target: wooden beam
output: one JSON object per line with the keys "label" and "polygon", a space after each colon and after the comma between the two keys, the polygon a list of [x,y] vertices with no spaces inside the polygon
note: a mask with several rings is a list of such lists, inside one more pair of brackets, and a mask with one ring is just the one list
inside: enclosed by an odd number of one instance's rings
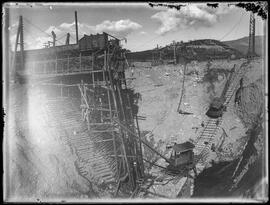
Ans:
{"label": "wooden beam", "polygon": [[[147,143],[143,140],[141,138],[141,142],[149,148],[158,155],[164,159],[165,159],[166,162],[171,163],[171,161],[167,158],[158,152]],[[125,130],[129,132],[129,133],[137,138],[139,137],[135,134],[128,128],[118,121],[114,119],[114,121],[118,124]]]}
{"label": "wooden beam", "polygon": [[[127,155],[127,157],[132,158],[137,158],[137,156],[131,156]],[[126,157],[123,155],[117,155],[117,157]],[[106,155],[110,157],[115,157],[115,155]]]}
{"label": "wooden beam", "polygon": [[149,161],[144,158],[142,159],[147,162],[151,165],[154,165],[163,169],[168,169],[164,167],[156,164],[157,163],[151,162]]}
{"label": "wooden beam", "polygon": [[108,130],[91,130],[91,133],[97,133],[110,132],[117,132],[120,130],[115,129],[112,129]]}
{"label": "wooden beam", "polygon": [[95,141],[95,143],[100,143],[104,142],[113,141],[113,139],[107,139],[105,140]]}
{"label": "wooden beam", "polygon": [[78,26],[77,15],[77,11],[75,11],[75,21],[76,35],[76,43],[77,45],[79,40],[78,39]]}

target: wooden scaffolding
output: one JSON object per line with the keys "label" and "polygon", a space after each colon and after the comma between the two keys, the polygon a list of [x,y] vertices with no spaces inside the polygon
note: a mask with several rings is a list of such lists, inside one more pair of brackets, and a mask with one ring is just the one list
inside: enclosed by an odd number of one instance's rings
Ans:
{"label": "wooden scaffolding", "polygon": [[[107,157],[111,157],[115,159],[115,176],[118,186],[116,193],[120,190],[131,193],[136,189],[144,177],[144,167],[142,153],[142,148],[139,128],[137,118],[133,112],[134,108],[132,99],[131,90],[127,88],[125,74],[126,59],[123,50],[119,44],[120,40],[106,33],[103,33],[104,40],[104,45],[97,50],[91,48],[86,51],[82,50],[78,44],[74,45],[60,46],[32,51],[34,58],[24,58],[25,52],[22,46],[20,52],[17,51],[18,39],[19,35],[23,46],[22,18],[21,18],[17,36],[13,67],[15,71],[29,82],[44,86],[53,87],[48,93],[57,93],[59,98],[67,97],[69,98],[74,96],[74,88],[78,88],[75,97],[79,96],[81,103],[80,107],[83,120],[87,123],[88,129],[93,133],[100,133],[106,136],[103,142],[112,143],[113,148]],[[57,56],[63,54],[67,50],[76,51],[76,55],[59,58]],[[76,83],[66,84],[61,81],[68,77]],[[17,61],[15,57],[21,53],[21,61]],[[91,42],[94,43],[94,38],[90,37]],[[43,82],[54,81],[54,83],[45,83]],[[108,41],[108,36],[114,38]],[[82,81],[77,82],[78,78]]]}
{"label": "wooden scaffolding", "polygon": [[124,187],[130,187],[132,192],[136,187],[138,183],[144,176],[144,168],[142,154],[142,148],[140,138],[140,133],[137,120],[133,112],[133,107],[130,94],[126,84],[125,74],[124,73],[126,62],[125,56],[118,45],[113,48],[106,48],[102,56],[103,62],[101,69],[90,72],[91,84],[84,83],[83,81],[78,85],[81,95],[81,107],[82,117],[87,123],[88,129],[94,132],[100,132],[111,136],[111,138],[106,140],[106,141],[110,140],[113,145],[112,153],[108,155],[115,158],[116,166],[115,175],[118,182],[118,186],[116,194],[122,185],[128,184],[129,185]]}

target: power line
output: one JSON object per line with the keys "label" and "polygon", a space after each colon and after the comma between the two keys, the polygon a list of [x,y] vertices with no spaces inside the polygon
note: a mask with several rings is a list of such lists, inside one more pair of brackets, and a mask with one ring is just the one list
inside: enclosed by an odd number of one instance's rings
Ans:
{"label": "power line", "polygon": [[[44,33],[50,37],[52,36],[40,28],[29,21],[28,19],[24,18],[28,23],[40,31]],[[58,39],[56,40],[62,44],[64,44],[64,42],[63,41],[59,41],[64,37],[66,36],[64,35],[62,36]]]}
{"label": "power line", "polygon": [[[141,44],[140,45],[135,47],[136,48],[137,48],[143,45],[147,45],[150,41],[151,42],[156,39],[162,36],[158,36],[154,38],[149,40],[149,41],[146,42]],[[133,49],[134,49],[134,48],[133,47]]]}
{"label": "power line", "polygon": [[71,34],[70,37],[71,38],[74,40],[76,40],[74,37],[73,38]]}
{"label": "power line", "polygon": [[59,40],[66,36],[66,34],[65,34],[59,38],[57,39]]}
{"label": "power line", "polygon": [[51,35],[44,31],[40,28],[32,23],[26,18],[24,18],[26,21],[27,22],[34,27],[40,31],[51,37]]}
{"label": "power line", "polygon": [[238,22],[233,26],[231,30],[224,35],[220,40],[221,41],[223,39],[233,31],[236,27],[237,26],[239,25],[241,21],[244,14],[243,12]]}
{"label": "power line", "polygon": [[36,40],[33,36],[29,30],[24,27],[24,31],[28,32],[26,34],[30,36],[32,39],[32,40],[36,41]]}
{"label": "power line", "polygon": [[64,44],[64,42],[60,41],[62,38],[66,36],[64,33],[64,35],[57,39],[55,40],[61,43],[62,44]]}

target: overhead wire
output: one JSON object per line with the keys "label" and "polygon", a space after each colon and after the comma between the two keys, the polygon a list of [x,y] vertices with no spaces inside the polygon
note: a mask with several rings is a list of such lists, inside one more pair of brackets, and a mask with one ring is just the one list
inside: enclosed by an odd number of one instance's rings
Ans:
{"label": "overhead wire", "polygon": [[238,22],[232,27],[230,31],[225,34],[221,39],[220,37],[220,42],[222,40],[232,32],[236,27],[237,26],[239,25],[241,21],[244,14],[243,12]]}
{"label": "overhead wire", "polygon": [[64,42],[59,40],[63,39],[66,35],[65,33],[64,35],[57,39],[55,40],[61,43],[62,44],[64,44]]}
{"label": "overhead wire", "polygon": [[146,45],[154,40],[155,40],[161,37],[162,36],[157,36],[157,37],[150,39],[150,40],[143,43],[138,46],[134,47],[137,48],[143,46],[141,45]]}
{"label": "overhead wire", "polygon": [[28,27],[27,30],[25,26],[24,29],[24,31],[28,32],[26,34],[31,37],[31,39],[35,41],[36,40],[29,30],[28,31]]}
{"label": "overhead wire", "polygon": [[51,37],[52,36],[45,31],[40,28],[32,23],[31,24],[31,20],[30,22],[27,18],[24,17],[24,21],[25,19],[27,23],[28,23],[40,31]]}
{"label": "overhead wire", "polygon": [[[48,36],[51,37],[51,34],[49,34],[45,31],[31,22],[31,21],[26,18],[23,19],[30,25],[42,32]],[[64,44],[64,42],[59,40],[61,40],[61,39],[65,37],[65,35],[64,35],[59,38],[55,40],[59,42],[62,44]]]}

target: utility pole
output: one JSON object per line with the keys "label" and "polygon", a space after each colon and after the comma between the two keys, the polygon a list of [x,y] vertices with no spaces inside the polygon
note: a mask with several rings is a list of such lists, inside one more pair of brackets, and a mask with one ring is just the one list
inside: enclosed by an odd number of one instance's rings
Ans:
{"label": "utility pole", "polygon": [[77,15],[77,11],[75,11],[75,20],[76,34],[76,44],[78,44],[78,26]]}
{"label": "utility pole", "polygon": [[23,71],[24,69],[24,44],[23,29],[23,17],[21,16],[19,17],[20,31],[20,46],[21,62],[21,67]]}

